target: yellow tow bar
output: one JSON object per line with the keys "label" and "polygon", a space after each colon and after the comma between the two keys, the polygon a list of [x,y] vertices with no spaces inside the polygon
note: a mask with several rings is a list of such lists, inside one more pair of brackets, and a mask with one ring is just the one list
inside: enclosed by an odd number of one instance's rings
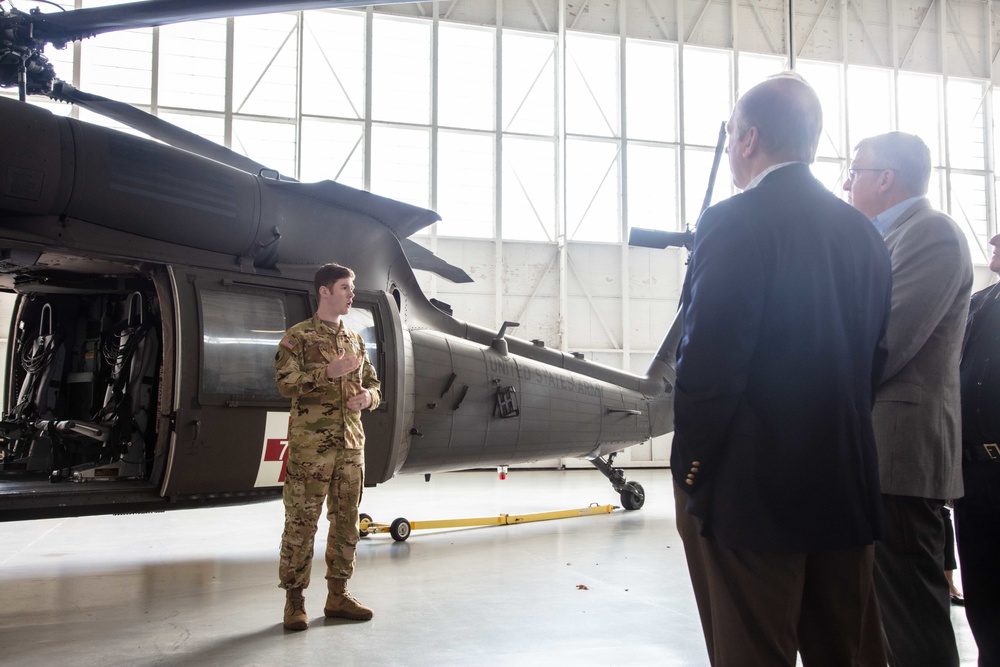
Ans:
{"label": "yellow tow bar", "polygon": [[602,505],[592,504],[586,508],[552,511],[518,515],[502,514],[492,517],[419,521],[411,522],[404,518],[397,518],[391,524],[377,523],[367,514],[360,514],[359,531],[362,538],[375,533],[389,533],[395,541],[406,541],[412,530],[452,528],[459,527],[507,525],[611,513],[617,507],[613,505]]}

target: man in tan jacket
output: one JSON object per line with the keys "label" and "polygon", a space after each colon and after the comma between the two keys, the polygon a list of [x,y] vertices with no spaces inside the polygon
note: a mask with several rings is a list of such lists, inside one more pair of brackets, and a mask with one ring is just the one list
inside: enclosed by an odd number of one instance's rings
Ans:
{"label": "man in tan jacket", "polygon": [[897,131],[862,140],[858,145],[844,187],[851,203],[871,220],[886,242],[892,264],[892,301],[888,332],[888,357],[873,412],[886,530],[875,551],[875,584],[891,665],[947,667],[960,664],[950,616],[949,589],[943,570],[945,528],[940,511],[944,501],[962,496],[959,363],[973,277],[971,259],[966,239],[952,218],[932,208],[926,196],[931,170],[929,149],[919,137]]}

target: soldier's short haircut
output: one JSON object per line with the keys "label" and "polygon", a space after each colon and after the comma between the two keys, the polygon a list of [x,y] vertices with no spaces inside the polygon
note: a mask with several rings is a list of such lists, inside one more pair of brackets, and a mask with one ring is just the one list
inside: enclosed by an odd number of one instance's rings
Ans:
{"label": "soldier's short haircut", "polygon": [[320,287],[329,287],[338,281],[345,278],[355,278],[355,273],[350,268],[334,263],[329,263],[322,266],[316,273],[314,279],[314,286],[318,295]]}
{"label": "soldier's short haircut", "polygon": [[929,148],[921,138],[915,135],[897,131],[874,136],[863,139],[858,143],[855,150],[869,149],[876,167],[892,170],[896,173],[896,181],[909,196],[922,196],[928,192],[931,169],[931,158]]}

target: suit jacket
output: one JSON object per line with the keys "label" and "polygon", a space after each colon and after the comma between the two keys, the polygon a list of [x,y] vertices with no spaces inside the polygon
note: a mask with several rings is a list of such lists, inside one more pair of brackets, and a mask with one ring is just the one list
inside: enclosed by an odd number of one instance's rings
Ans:
{"label": "suit jacket", "polygon": [[[996,352],[1000,349],[1000,282],[972,295],[964,339],[960,368],[963,448],[970,452],[970,457],[963,461],[963,468],[970,459],[974,462],[980,460],[975,454],[986,454],[982,444],[1000,442],[1000,360]],[[971,493],[967,484],[964,492]],[[963,473],[963,481],[967,483],[968,479]],[[1000,475],[1000,464],[995,471]]]}
{"label": "suit jacket", "polygon": [[890,265],[886,248],[871,222],[812,177],[807,165],[798,163],[770,172],[758,186],[707,209],[698,226],[682,299],[684,323],[678,358],[675,400],[675,434],[670,462],[675,482],[688,493],[687,511],[698,518],[702,532],[723,547],[815,551],[870,544],[881,535],[882,519],[875,444],[871,418],[874,391],[882,372],[891,289]]}
{"label": "suit jacket", "polygon": [[874,418],[882,493],[936,499],[955,499],[963,495],[961,468],[961,414],[959,364],[973,278],[971,258],[964,234],[948,216],[931,208],[926,198],[909,207],[883,235],[891,257],[893,282],[892,305],[888,335],[889,353],[882,384],[877,391]]}

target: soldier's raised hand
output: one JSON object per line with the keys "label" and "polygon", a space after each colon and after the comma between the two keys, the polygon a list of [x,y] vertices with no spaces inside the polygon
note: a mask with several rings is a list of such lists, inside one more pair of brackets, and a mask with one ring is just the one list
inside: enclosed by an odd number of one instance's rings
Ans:
{"label": "soldier's raised hand", "polygon": [[358,369],[361,364],[361,356],[345,356],[345,350],[339,349],[337,358],[328,363],[326,371],[328,378],[335,379],[348,374]]}

